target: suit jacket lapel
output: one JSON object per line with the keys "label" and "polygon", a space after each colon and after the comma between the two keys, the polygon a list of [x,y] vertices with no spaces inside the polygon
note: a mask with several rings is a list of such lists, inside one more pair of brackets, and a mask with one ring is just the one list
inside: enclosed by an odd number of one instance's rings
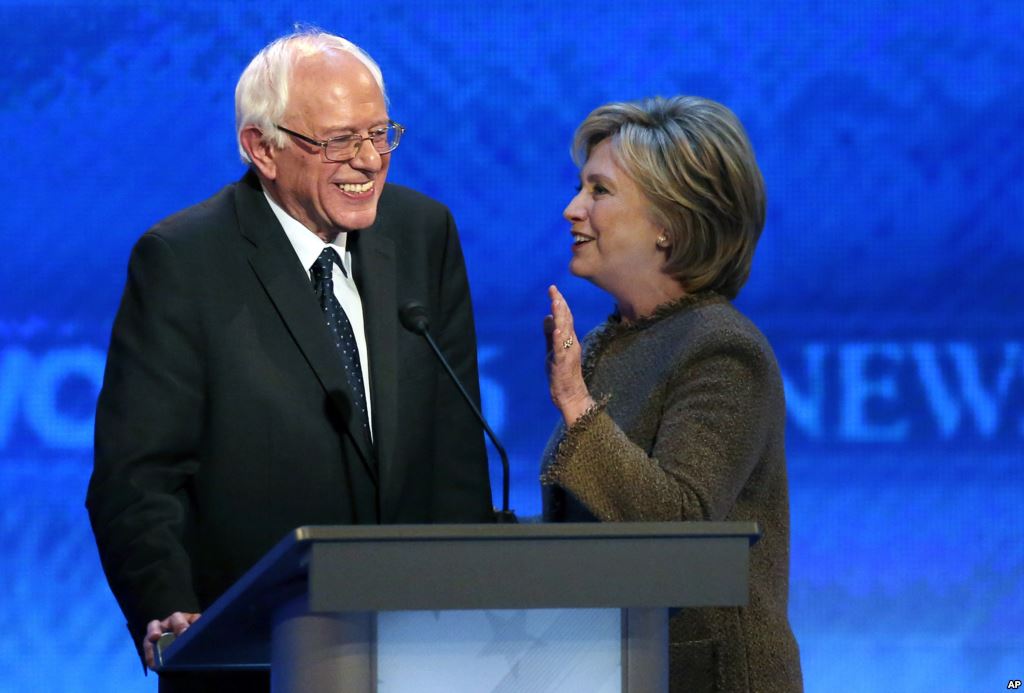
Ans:
{"label": "suit jacket lapel", "polygon": [[370,354],[370,373],[374,438],[381,484],[382,508],[391,492],[397,492],[393,485],[404,476],[395,469],[395,444],[398,422],[398,390],[399,370],[397,340],[399,327],[396,285],[395,249],[393,240],[380,230],[388,222],[386,209],[381,205],[376,223],[366,230],[350,234],[349,241],[352,245],[354,271],[362,302],[368,353]]}
{"label": "suit jacket lapel", "polygon": [[376,482],[376,471],[373,454],[360,426],[350,414],[351,397],[340,359],[324,330],[323,316],[308,278],[284,232],[265,199],[255,176],[250,171],[236,188],[236,202],[241,232],[255,247],[249,259],[250,264],[305,358],[346,422],[347,433],[359,451],[364,465]]}

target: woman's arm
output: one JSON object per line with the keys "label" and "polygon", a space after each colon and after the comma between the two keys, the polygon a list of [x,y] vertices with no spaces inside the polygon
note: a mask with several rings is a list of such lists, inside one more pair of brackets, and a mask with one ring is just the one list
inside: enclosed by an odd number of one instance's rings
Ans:
{"label": "woman's arm", "polygon": [[[725,330],[709,333],[676,364],[665,386],[664,404],[650,455],[630,440],[608,414],[603,403],[596,404],[587,392],[588,410],[575,418],[556,400],[574,380],[565,372],[579,367],[570,354],[556,355],[550,361],[552,397],[565,416],[568,431],[543,479],[545,483],[557,484],[573,495],[598,518],[607,521],[720,520],[727,516],[764,450],[781,401],[773,356],[753,337]],[[560,335],[553,331],[556,352]]]}

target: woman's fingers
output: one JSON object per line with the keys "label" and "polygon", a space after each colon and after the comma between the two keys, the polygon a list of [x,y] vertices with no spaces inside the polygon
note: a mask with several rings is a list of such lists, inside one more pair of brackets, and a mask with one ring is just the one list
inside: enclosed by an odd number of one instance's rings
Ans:
{"label": "woman's fingers", "polygon": [[551,314],[553,326],[551,342],[551,347],[556,350],[560,349],[567,351],[575,346],[578,346],[573,324],[572,315],[566,301],[555,285],[550,285],[549,290],[549,295],[551,302]]}
{"label": "woman's fingers", "polygon": [[567,334],[574,334],[574,326],[572,313],[565,299],[555,287],[559,309],[559,318],[562,323],[558,326]]}
{"label": "woman's fingers", "polygon": [[567,425],[572,425],[588,408],[594,404],[582,375],[581,360],[582,350],[575,333],[572,314],[566,301],[555,285],[551,285],[548,290],[551,307],[551,314],[545,318],[545,334],[548,342],[549,356],[548,378],[551,397],[554,404],[559,408]]}

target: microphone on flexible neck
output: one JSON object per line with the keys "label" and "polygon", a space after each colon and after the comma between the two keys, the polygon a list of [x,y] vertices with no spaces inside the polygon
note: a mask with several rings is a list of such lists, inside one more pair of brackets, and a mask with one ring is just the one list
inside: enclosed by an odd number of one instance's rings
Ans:
{"label": "microphone on flexible neck", "polygon": [[508,458],[504,448],[440,350],[429,331],[429,317],[427,309],[418,301],[408,301],[400,308],[399,315],[402,324],[407,330],[424,337],[480,423],[500,456],[503,474],[502,493],[502,511],[495,511],[495,518],[498,523],[516,523],[517,519],[513,511],[509,511],[510,471]]}

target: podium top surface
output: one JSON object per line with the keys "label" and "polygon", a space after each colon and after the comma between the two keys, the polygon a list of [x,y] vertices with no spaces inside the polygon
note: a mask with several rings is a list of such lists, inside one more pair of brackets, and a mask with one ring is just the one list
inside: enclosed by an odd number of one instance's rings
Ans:
{"label": "podium top surface", "polygon": [[676,607],[745,605],[747,598],[748,552],[760,534],[755,522],[667,522],[663,523],[560,523],[556,524],[301,526],[288,534],[224,594],[167,651],[164,663],[201,663],[211,649],[227,660],[240,661],[266,649],[272,612],[284,603],[303,598],[310,613],[422,610]]}
{"label": "podium top surface", "polygon": [[410,525],[356,525],[304,526],[291,531],[268,555],[294,544],[324,541],[328,542],[434,540],[545,540],[565,538],[576,540],[634,537],[665,537],[694,538],[747,537],[751,544],[760,537],[758,525],[752,522],[655,522],[593,523],[460,524]]}

